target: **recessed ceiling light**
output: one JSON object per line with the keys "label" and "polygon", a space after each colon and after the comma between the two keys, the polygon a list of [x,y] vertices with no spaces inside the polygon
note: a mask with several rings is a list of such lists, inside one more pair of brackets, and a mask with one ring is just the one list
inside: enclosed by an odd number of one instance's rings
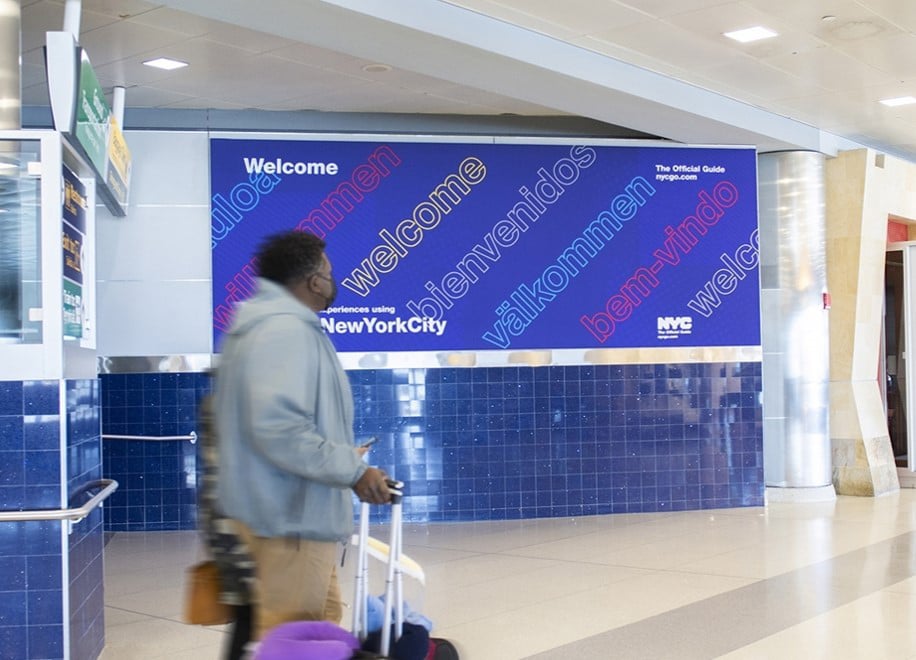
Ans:
{"label": "recessed ceiling light", "polygon": [[392,69],[389,65],[377,63],[372,64],[363,65],[362,69],[364,72],[373,73],[382,73],[390,71]]}
{"label": "recessed ceiling light", "polygon": [[724,36],[742,43],[746,43],[777,36],[777,33],[767,28],[760,26],[756,26],[750,28],[724,33]]}
{"label": "recessed ceiling light", "polygon": [[916,103],[916,99],[912,96],[906,96],[902,97],[892,98],[880,100],[880,103],[888,106],[893,107],[912,104]]}
{"label": "recessed ceiling light", "polygon": [[163,57],[142,62],[144,65],[165,70],[173,70],[188,66],[188,63]]}

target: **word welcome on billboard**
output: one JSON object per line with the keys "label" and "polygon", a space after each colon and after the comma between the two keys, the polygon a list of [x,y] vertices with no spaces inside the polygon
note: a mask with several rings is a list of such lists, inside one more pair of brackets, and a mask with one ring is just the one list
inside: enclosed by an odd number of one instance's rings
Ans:
{"label": "word welcome on billboard", "polygon": [[211,195],[214,346],[230,325],[235,305],[251,295],[256,285],[255,247],[266,235],[297,228],[324,238],[340,292],[334,306],[322,315],[322,323],[340,352],[520,350],[659,347],[756,346],[760,345],[756,157],[753,148],[658,146],[647,143],[522,144],[518,143],[281,140],[216,138],[211,140]]}

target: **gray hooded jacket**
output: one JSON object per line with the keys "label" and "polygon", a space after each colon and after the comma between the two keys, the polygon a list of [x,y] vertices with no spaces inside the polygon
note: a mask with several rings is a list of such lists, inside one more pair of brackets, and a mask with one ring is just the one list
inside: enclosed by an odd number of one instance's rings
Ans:
{"label": "gray hooded jacket", "polygon": [[354,449],[352,393],[346,375],[317,315],[280,285],[260,278],[258,293],[240,306],[222,349],[215,383],[215,414],[220,444],[218,499],[223,513],[246,524],[256,535],[268,537],[287,536],[326,541],[345,540],[353,532],[353,504],[351,488],[368,468]]}

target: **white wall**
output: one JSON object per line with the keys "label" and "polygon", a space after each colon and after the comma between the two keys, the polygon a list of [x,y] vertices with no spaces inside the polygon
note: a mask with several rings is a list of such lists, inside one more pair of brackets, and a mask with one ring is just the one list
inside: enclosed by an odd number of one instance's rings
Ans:
{"label": "white wall", "polygon": [[123,218],[115,218],[100,205],[97,220],[97,297],[98,355],[106,357],[172,355],[210,353],[212,349],[208,134],[204,132],[125,131],[133,163],[128,215]]}

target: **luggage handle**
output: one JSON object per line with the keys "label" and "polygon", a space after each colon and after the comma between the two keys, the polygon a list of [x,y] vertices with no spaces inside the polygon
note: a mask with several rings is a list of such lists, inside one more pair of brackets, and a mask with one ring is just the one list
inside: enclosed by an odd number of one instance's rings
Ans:
{"label": "luggage handle", "polygon": [[[401,638],[403,622],[403,591],[401,570],[399,564],[402,551],[401,530],[402,520],[401,511],[404,483],[389,477],[386,482],[392,497],[391,535],[389,546],[389,560],[387,568],[383,623],[380,650],[386,656],[391,645],[392,605],[395,609],[394,622],[394,640]],[[359,539],[359,549],[356,573],[352,631],[361,641],[365,641],[367,633],[367,619],[368,559],[366,550],[368,537],[369,504],[363,501],[360,512]]]}
{"label": "luggage handle", "polygon": [[[383,656],[387,656],[392,642],[397,640],[402,636],[404,615],[403,608],[403,594],[402,573],[400,562],[402,551],[402,512],[403,482],[388,478],[389,490],[392,494],[391,505],[389,552],[389,558],[385,583],[386,587],[384,602],[383,627],[381,632],[380,651]],[[394,610],[394,632],[392,640],[392,606]]]}
{"label": "luggage handle", "polygon": [[392,496],[392,504],[400,503],[400,501],[403,496],[403,492],[404,482],[390,478],[386,478],[386,483]]}

